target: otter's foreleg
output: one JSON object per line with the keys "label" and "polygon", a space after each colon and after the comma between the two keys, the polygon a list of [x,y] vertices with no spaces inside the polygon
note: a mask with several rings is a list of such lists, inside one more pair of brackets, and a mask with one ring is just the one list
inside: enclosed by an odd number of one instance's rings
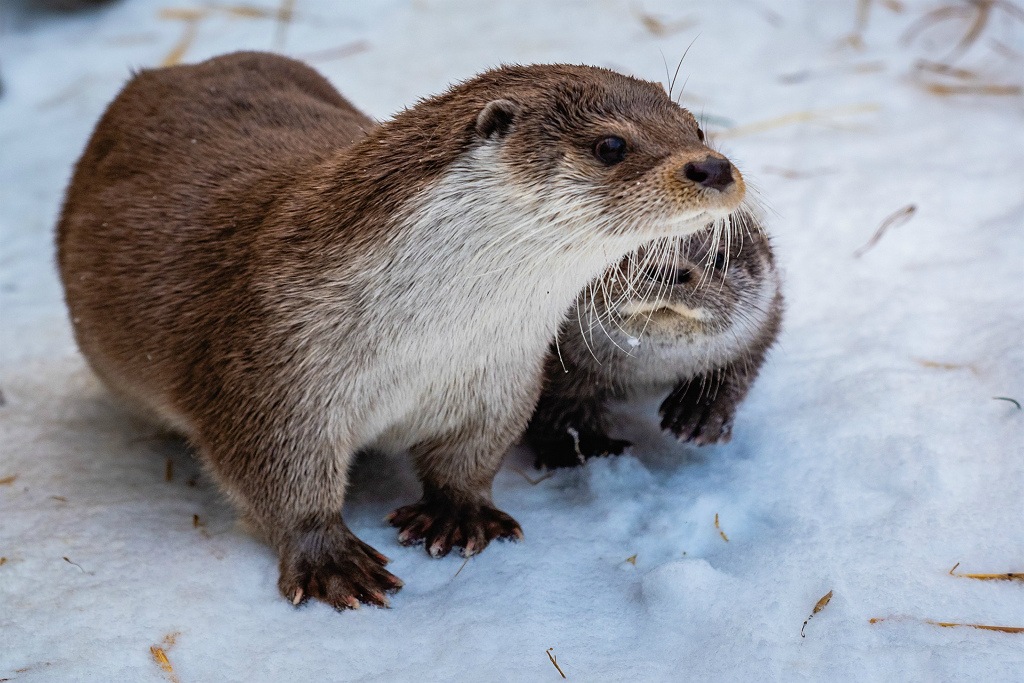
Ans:
{"label": "otter's foreleg", "polygon": [[297,605],[312,597],[339,609],[359,607],[359,603],[387,606],[386,594],[401,588],[402,582],[384,568],[388,559],[355,536],[342,517],[348,466],[352,456],[350,451],[340,451],[319,433],[302,425],[300,417],[286,425],[271,425],[261,429],[257,420],[251,422],[248,429],[233,430],[233,440],[200,444],[201,452],[234,501],[240,504],[250,520],[276,549],[279,556],[279,589],[285,597]]}
{"label": "otter's foreleg", "polygon": [[466,558],[481,551],[494,539],[522,540],[524,534],[515,519],[493,506],[491,498],[491,485],[505,453],[522,430],[506,424],[504,429],[490,420],[481,419],[475,428],[460,431],[419,443],[411,451],[424,489],[419,502],[399,508],[388,516],[388,521],[400,530],[398,538],[403,545],[424,544],[428,553],[435,557],[443,557],[456,547],[461,547]]}
{"label": "otter's foreleg", "polygon": [[525,439],[537,454],[536,465],[551,468],[580,466],[587,458],[620,454],[631,445],[629,441],[611,438],[608,434],[605,419],[607,402],[611,397],[611,391],[599,377],[592,376],[581,367],[570,366],[567,370],[555,356],[548,356],[545,372],[545,387],[526,432]]}
{"label": "otter's foreleg", "polygon": [[734,417],[739,404],[747,394],[756,374],[756,370],[751,372],[746,364],[738,363],[710,371],[679,382],[660,407],[661,427],[672,432],[681,440],[700,445],[728,442],[731,438]]}
{"label": "otter's foreleg", "polygon": [[580,466],[589,458],[622,454],[626,448],[632,445],[630,441],[612,438],[608,434],[604,419],[606,401],[594,395],[582,400],[575,397],[555,397],[544,395],[527,430],[526,441],[537,454],[536,466],[551,468]]}

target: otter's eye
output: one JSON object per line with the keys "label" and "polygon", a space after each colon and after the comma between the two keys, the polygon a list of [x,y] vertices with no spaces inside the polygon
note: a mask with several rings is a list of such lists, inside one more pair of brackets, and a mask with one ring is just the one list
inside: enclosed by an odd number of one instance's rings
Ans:
{"label": "otter's eye", "polygon": [[725,257],[724,253],[720,252],[715,256],[714,267],[716,269],[721,269],[725,264]]}
{"label": "otter's eye", "polygon": [[705,140],[705,135],[702,129],[698,127],[697,132],[698,139],[702,142],[706,141]]}
{"label": "otter's eye", "polygon": [[627,149],[627,144],[622,138],[615,136],[610,136],[599,139],[594,145],[593,152],[595,157],[604,164],[609,166],[614,165],[622,161],[625,157]]}

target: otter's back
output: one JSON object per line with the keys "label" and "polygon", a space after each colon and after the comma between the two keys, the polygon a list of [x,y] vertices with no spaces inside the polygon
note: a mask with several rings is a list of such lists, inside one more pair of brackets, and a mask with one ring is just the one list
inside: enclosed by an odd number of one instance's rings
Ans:
{"label": "otter's back", "polygon": [[198,64],[140,72],[126,85],[101,118],[74,172],[58,227],[58,261],[78,343],[95,370],[114,388],[134,398],[183,379],[182,368],[204,373],[199,358],[210,353],[218,338],[252,312],[237,310],[250,268],[247,251],[260,232],[262,219],[280,197],[281,189],[310,168],[361,138],[375,124],[346,101],[324,78],[300,62],[268,54],[234,53]]}

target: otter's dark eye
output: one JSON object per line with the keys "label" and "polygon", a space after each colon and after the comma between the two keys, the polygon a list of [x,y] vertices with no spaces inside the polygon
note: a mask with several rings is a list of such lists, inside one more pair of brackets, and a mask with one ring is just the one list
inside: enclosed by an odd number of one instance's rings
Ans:
{"label": "otter's dark eye", "polygon": [[725,257],[724,253],[720,252],[715,256],[714,267],[716,269],[721,269],[725,264]]}
{"label": "otter's dark eye", "polygon": [[702,129],[698,127],[697,132],[698,139],[702,142],[706,141],[705,140],[705,135]]}
{"label": "otter's dark eye", "polygon": [[598,140],[595,144],[593,150],[594,156],[604,164],[609,166],[614,165],[622,161],[625,157],[627,149],[627,144],[622,138],[615,136],[609,136]]}

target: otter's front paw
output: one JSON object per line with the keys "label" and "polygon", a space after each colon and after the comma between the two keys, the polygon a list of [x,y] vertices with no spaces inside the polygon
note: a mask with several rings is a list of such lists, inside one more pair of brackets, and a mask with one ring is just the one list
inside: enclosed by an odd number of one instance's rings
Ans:
{"label": "otter's front paw", "polygon": [[480,552],[494,539],[522,540],[523,534],[520,525],[509,515],[478,499],[463,501],[456,497],[435,493],[425,495],[419,502],[399,508],[386,518],[389,523],[400,530],[398,540],[403,545],[414,545],[422,542],[430,555],[434,557],[445,557],[454,547],[461,547],[463,556],[468,557]]}
{"label": "otter's front paw", "polygon": [[728,442],[731,438],[733,418],[736,410],[736,404],[726,391],[709,385],[697,378],[676,388],[662,404],[659,411],[662,418],[661,428],[672,431],[680,440],[700,445]]}
{"label": "otter's front paw", "polygon": [[537,454],[536,467],[546,467],[550,469],[562,467],[575,467],[584,464],[586,459],[603,456],[620,455],[633,443],[625,440],[613,439],[603,432],[581,429],[566,432],[563,437],[542,442],[534,442],[533,446]]}
{"label": "otter's front paw", "polygon": [[297,606],[310,598],[319,599],[337,609],[357,609],[360,603],[388,607],[387,594],[395,592],[403,586],[402,581],[383,568],[389,562],[386,557],[356,537],[342,520],[327,525],[315,526],[298,531],[287,537],[280,552],[280,570],[279,587],[283,595]]}

